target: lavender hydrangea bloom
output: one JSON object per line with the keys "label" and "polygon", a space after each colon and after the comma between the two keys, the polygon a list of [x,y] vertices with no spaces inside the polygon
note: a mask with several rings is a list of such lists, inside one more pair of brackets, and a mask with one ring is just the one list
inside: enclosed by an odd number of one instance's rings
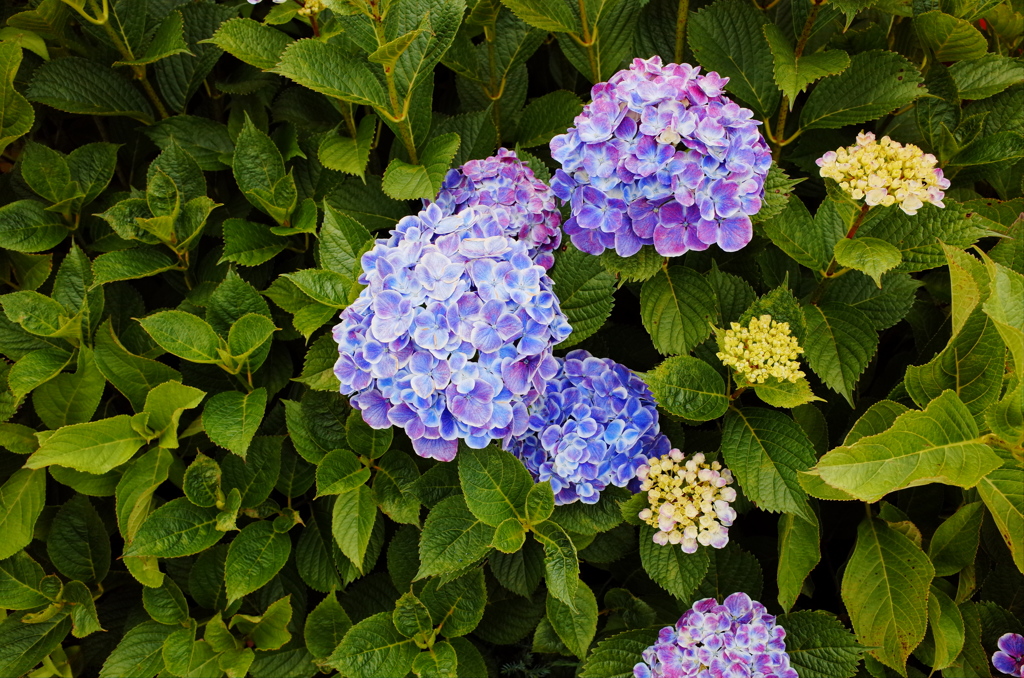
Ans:
{"label": "lavender hydrangea bloom", "polygon": [[340,352],[334,370],[352,405],[361,410],[364,420],[373,428],[403,427],[419,455],[447,461],[455,457],[459,438],[475,449],[485,447],[491,440],[526,432],[529,418],[528,407],[559,368],[551,348],[572,333],[552,291],[552,281],[531,258],[526,244],[506,235],[504,225],[511,218],[504,207],[473,206],[455,214],[433,204],[399,222],[388,240],[381,239],[362,259],[360,282],[366,286],[356,301],[341,313],[341,322],[332,330]]}
{"label": "lavender hydrangea bloom", "polygon": [[998,643],[999,650],[992,655],[992,664],[999,672],[1018,678],[1024,678],[1024,635],[1013,633],[1007,633],[999,638]]}
{"label": "lavender hydrangea bloom", "polygon": [[560,215],[551,189],[542,181],[536,178],[531,168],[521,162],[514,151],[499,147],[497,155],[484,159],[469,160],[462,168],[449,170],[435,202],[445,210],[457,213],[464,209],[480,205],[505,207],[509,219],[503,224],[505,234],[524,242],[535,262],[545,269],[550,269],[554,262],[553,252],[561,243]]}
{"label": "lavender hydrangea bloom", "polygon": [[647,463],[648,457],[657,457],[668,452],[671,443],[660,431],[655,404],[648,388],[636,374],[611,360],[595,358],[584,350],[574,350],[558,362],[557,372],[546,383],[540,398],[531,407],[526,431],[506,435],[505,447],[521,460],[538,482],[550,481],[558,505],[580,501],[591,504],[597,502],[601,491],[610,484],[638,491],[637,469]]}
{"label": "lavender hydrangea bloom", "polygon": [[728,80],[713,72],[701,76],[699,68],[684,64],[663,64],[657,55],[647,60],[635,59],[631,67],[592,88],[592,100],[575,120],[576,126],[551,140],[551,156],[562,165],[551,181],[555,196],[571,204],[572,216],[563,226],[578,249],[594,254],[613,248],[623,257],[632,255],[645,245],[652,245],[663,256],[674,256],[716,244],[728,252],[744,247],[752,237],[751,217],[760,210],[771,155],[751,111],[740,107],[722,93]]}
{"label": "lavender hydrangea bloom", "polygon": [[799,678],[797,671],[790,667],[784,639],[786,632],[760,602],[754,601],[745,593],[739,592],[728,596],[721,605],[713,597],[698,601],[679,620],[676,625],[663,628],[656,643],[642,652],[643,661],[634,666],[634,678]]}

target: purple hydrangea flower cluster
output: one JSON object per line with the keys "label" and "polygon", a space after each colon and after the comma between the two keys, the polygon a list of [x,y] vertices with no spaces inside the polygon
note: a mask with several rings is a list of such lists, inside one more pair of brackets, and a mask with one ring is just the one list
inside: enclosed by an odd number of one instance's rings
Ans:
{"label": "purple hydrangea flower cluster", "polygon": [[580,501],[590,504],[597,503],[601,491],[610,484],[638,491],[637,470],[651,458],[668,452],[671,445],[660,430],[656,406],[648,387],[636,374],[612,360],[596,358],[584,350],[575,350],[559,361],[557,371],[546,383],[539,399],[531,406],[528,428],[525,432],[511,434],[505,438],[505,447],[521,460],[538,482],[550,481],[558,505]]}
{"label": "purple hydrangea flower cluster", "polygon": [[999,650],[993,654],[992,659],[993,666],[1002,673],[1018,678],[1024,678],[1024,635],[1013,633],[1005,633],[997,642]]}
{"label": "purple hydrangea flower cluster", "polygon": [[366,286],[356,301],[341,313],[341,322],[332,331],[340,352],[334,370],[352,405],[361,410],[364,420],[375,429],[396,425],[406,430],[418,455],[448,461],[455,457],[459,438],[475,449],[485,447],[491,440],[526,431],[529,405],[558,370],[551,348],[572,333],[544,269],[531,260],[526,244],[504,234],[509,215],[503,207],[476,206],[453,215],[435,204],[399,221],[389,240],[378,240],[372,250],[363,255],[360,282]]}
{"label": "purple hydrangea flower cluster", "polygon": [[691,64],[663,64],[657,55],[647,60],[635,59],[631,67],[592,87],[592,100],[575,119],[576,126],[551,140],[551,156],[562,165],[551,181],[555,195],[571,204],[572,216],[563,226],[578,249],[595,255],[613,247],[623,257],[636,253],[644,245],[653,245],[660,255],[677,256],[689,250],[703,250],[715,243],[728,252],[744,247],[752,237],[751,216],[759,212],[771,155],[751,111],[741,107],[722,93],[727,80],[714,72],[703,75]]}
{"label": "purple hydrangea flower cluster", "polygon": [[634,678],[799,678],[797,671],[790,667],[784,639],[786,632],[760,602],[754,601],[745,593],[739,592],[728,596],[721,605],[713,597],[698,601],[679,620],[676,625],[663,628],[656,643],[642,652],[643,661],[634,666]]}
{"label": "purple hydrangea flower cluster", "polygon": [[551,188],[535,176],[531,168],[521,162],[514,151],[499,147],[497,155],[484,159],[470,160],[460,168],[449,170],[435,201],[445,210],[457,213],[467,208],[479,205],[505,207],[511,219],[505,226],[505,233],[525,243],[537,264],[549,270],[554,262],[553,252],[561,243],[560,215]]}

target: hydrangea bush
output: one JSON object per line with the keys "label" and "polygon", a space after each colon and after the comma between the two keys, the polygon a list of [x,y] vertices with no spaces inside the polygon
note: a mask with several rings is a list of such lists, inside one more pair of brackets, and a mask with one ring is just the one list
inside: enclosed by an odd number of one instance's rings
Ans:
{"label": "hydrangea bush", "polygon": [[132,678],[454,678],[958,678],[1022,674],[1024,656],[1024,9],[1019,0],[166,0],[13,0],[0,6],[0,668],[0,676]]}

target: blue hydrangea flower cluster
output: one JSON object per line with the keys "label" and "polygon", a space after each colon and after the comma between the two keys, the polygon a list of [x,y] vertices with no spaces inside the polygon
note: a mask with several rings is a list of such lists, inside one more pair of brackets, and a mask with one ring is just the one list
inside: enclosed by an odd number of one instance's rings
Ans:
{"label": "blue hydrangea flower cluster", "polygon": [[538,482],[550,481],[558,505],[580,501],[590,504],[597,503],[601,491],[610,484],[638,491],[637,470],[650,459],[668,453],[671,446],[667,438],[661,433],[655,403],[647,386],[636,374],[612,360],[596,358],[584,350],[574,350],[558,362],[557,372],[546,383],[540,398],[531,406],[527,431],[506,436],[504,447],[520,459]]}
{"label": "blue hydrangea flower cluster", "polygon": [[476,206],[453,215],[434,203],[416,215],[402,218],[388,240],[378,240],[372,250],[363,255],[360,282],[366,286],[354,303],[344,310],[333,332],[340,353],[334,369],[344,394],[352,394],[350,401],[374,429],[398,426],[406,430],[418,455],[448,461],[455,457],[459,438],[475,449],[485,447],[491,440],[526,431],[529,417],[528,406],[559,369],[551,348],[572,333],[544,269],[532,261],[525,244],[504,234],[509,215],[503,207]]}
{"label": "blue hydrangea flower cluster", "polygon": [[992,659],[993,666],[1002,673],[1018,678],[1024,678],[1024,635],[1013,633],[1006,633],[998,639],[997,644],[999,650],[993,654]]}
{"label": "blue hydrangea flower cluster", "polygon": [[691,64],[663,64],[657,55],[647,60],[635,59],[631,67],[592,87],[592,100],[575,119],[575,127],[551,140],[551,156],[562,165],[551,181],[554,194],[571,205],[572,216],[563,226],[578,249],[595,255],[613,247],[623,257],[636,253],[644,245],[653,245],[662,256],[677,256],[689,250],[703,250],[715,242],[725,251],[737,251],[749,242],[753,233],[750,217],[760,210],[771,154],[751,111],[740,107],[722,93],[727,80],[714,72],[703,75]]}
{"label": "blue hydrangea flower cluster", "polygon": [[510,218],[504,225],[505,233],[525,243],[535,262],[549,270],[554,262],[553,252],[561,243],[560,214],[556,205],[554,195],[548,185],[536,178],[531,168],[521,162],[514,151],[499,147],[497,155],[484,159],[470,160],[460,168],[448,171],[436,201],[444,210],[457,213],[467,208],[479,205],[505,207]]}
{"label": "blue hydrangea flower cluster", "polygon": [[642,653],[643,661],[634,666],[634,678],[799,678],[797,671],[790,666],[784,640],[786,632],[760,602],[754,601],[745,593],[739,592],[728,596],[721,605],[713,597],[698,601],[679,620],[675,626],[665,627],[660,631],[658,641]]}

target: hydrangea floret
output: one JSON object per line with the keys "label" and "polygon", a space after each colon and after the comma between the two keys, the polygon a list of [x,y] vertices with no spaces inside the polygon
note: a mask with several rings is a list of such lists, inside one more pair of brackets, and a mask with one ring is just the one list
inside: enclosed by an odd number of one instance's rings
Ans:
{"label": "hydrangea floret", "polygon": [[887,206],[897,203],[906,214],[913,215],[927,202],[942,208],[945,189],[950,186],[949,180],[945,179],[934,155],[924,153],[918,146],[911,144],[903,145],[885,136],[878,142],[872,132],[860,132],[855,145],[827,152],[816,161],[822,177],[833,179],[854,200],[863,200],[868,207],[879,205]]}
{"label": "hydrangea floret", "polygon": [[532,261],[525,244],[504,234],[509,216],[504,208],[477,206],[453,215],[435,203],[399,222],[388,240],[381,239],[362,257],[360,282],[365,285],[357,300],[343,311],[333,334],[340,353],[334,369],[344,394],[352,394],[350,401],[372,428],[402,427],[419,455],[447,461],[454,458],[460,438],[473,449],[528,429],[528,406],[559,369],[551,348],[572,333],[543,268]]}
{"label": "hydrangea floret", "polygon": [[687,64],[664,64],[657,55],[647,60],[635,59],[631,66],[592,88],[592,100],[575,119],[575,127],[551,140],[551,156],[563,166],[552,178],[552,188],[558,197],[570,203],[572,215],[563,225],[576,248],[595,255],[612,248],[622,257],[633,255],[645,245],[653,245],[662,256],[676,256],[691,250],[703,250],[715,243],[728,252],[738,250],[750,241],[752,234],[751,216],[760,210],[771,154],[751,111],[730,100],[722,91],[729,79]]}
{"label": "hydrangea floret", "polygon": [[798,357],[803,351],[796,337],[792,336],[788,322],[778,323],[769,315],[753,316],[746,327],[734,322],[723,334],[717,356],[725,366],[733,368],[739,380],[747,384],[762,384],[772,377],[784,381],[795,382],[806,375],[799,368]]}
{"label": "hydrangea floret", "polygon": [[995,668],[1002,673],[1018,678],[1024,678],[1024,635],[1013,633],[1006,633],[998,639],[997,644],[999,650],[992,655],[992,663]]}
{"label": "hydrangea floret", "polygon": [[668,454],[653,458],[638,470],[637,475],[641,482],[640,490],[646,492],[651,507],[641,510],[639,517],[657,530],[653,537],[654,542],[661,545],[678,544],[685,553],[694,553],[700,545],[724,548],[728,542],[728,529],[738,516],[730,504],[736,499],[732,473],[717,461],[707,463],[703,453],[697,453],[684,463],[684,455],[679,449],[672,449]]}
{"label": "hydrangea floret", "polygon": [[611,485],[638,490],[637,472],[652,455],[656,457],[668,451],[670,443],[661,432],[656,405],[646,384],[629,369],[609,359],[596,358],[584,350],[574,350],[558,361],[558,371],[546,383],[540,398],[531,406],[528,428],[523,434],[507,436],[504,447],[520,459],[538,482],[550,481],[558,506],[578,501],[590,504],[597,503],[602,490]]}
{"label": "hydrangea floret", "polygon": [[504,233],[526,244],[535,262],[549,270],[554,262],[553,252],[561,243],[560,215],[551,188],[535,176],[533,170],[519,159],[514,151],[500,148],[494,157],[470,160],[460,168],[449,170],[435,201],[446,211],[458,212],[479,205],[504,207],[509,218]]}
{"label": "hydrangea floret", "polygon": [[700,599],[674,625],[662,629],[655,644],[642,652],[643,661],[634,666],[634,678],[799,678],[797,671],[791,667],[785,643],[786,632],[760,602],[752,600],[746,593],[738,592],[727,597],[720,605],[715,598]]}

